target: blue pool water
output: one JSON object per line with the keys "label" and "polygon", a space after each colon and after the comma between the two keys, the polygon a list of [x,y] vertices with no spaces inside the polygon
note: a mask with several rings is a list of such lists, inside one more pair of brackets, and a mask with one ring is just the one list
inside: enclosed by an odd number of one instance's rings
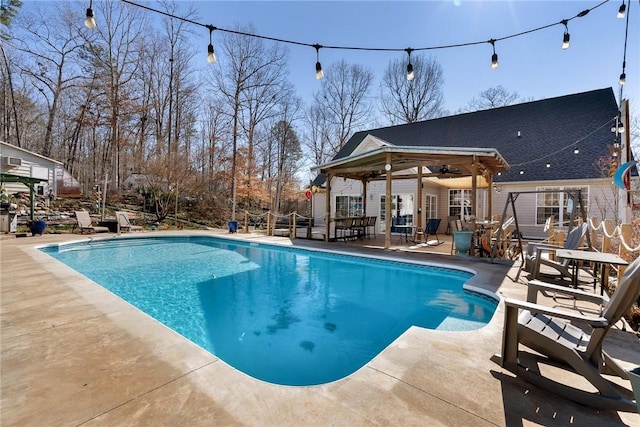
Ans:
{"label": "blue pool water", "polygon": [[440,330],[474,330],[486,324],[495,312],[497,302],[463,290],[463,284],[472,276],[469,272],[386,261],[192,235],[188,237],[156,237],[94,240],[43,248],[43,251],[81,273],[241,371],[264,381],[288,385],[309,385],[325,383],[347,376],[363,366],[412,325]]}

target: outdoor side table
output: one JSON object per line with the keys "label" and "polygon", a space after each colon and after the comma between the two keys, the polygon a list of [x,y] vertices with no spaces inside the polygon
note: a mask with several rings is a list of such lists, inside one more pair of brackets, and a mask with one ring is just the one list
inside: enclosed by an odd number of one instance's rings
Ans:
{"label": "outdoor side table", "polygon": [[409,235],[413,235],[412,230],[417,227],[413,225],[394,225],[393,227],[401,230],[400,239],[400,244],[404,238],[405,243],[408,244],[409,242]]}

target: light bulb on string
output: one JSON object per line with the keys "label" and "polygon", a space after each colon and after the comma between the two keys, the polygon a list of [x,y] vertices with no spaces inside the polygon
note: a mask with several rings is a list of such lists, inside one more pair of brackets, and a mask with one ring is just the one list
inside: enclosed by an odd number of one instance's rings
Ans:
{"label": "light bulb on string", "polygon": [[209,29],[210,35],[210,41],[208,47],[208,52],[207,59],[208,63],[213,64],[217,61],[216,57],[213,44],[212,43],[212,34],[215,27],[211,25],[208,25],[207,28]]}
{"label": "light bulb on string", "polygon": [[626,71],[625,73],[626,67],[626,60],[627,59],[623,60],[622,68],[622,72],[620,75],[619,80],[618,82],[620,86],[623,86],[626,82]]}
{"label": "light bulb on string", "polygon": [[546,164],[546,168],[550,168],[551,166],[550,162],[547,162]]}
{"label": "light bulb on string", "polygon": [[565,26],[565,31],[563,36],[562,49],[565,50],[569,48],[570,44],[570,35],[568,31],[568,20],[564,20],[560,22]]}
{"label": "light bulb on string", "polygon": [[407,80],[411,81],[413,80],[415,76],[414,75],[413,66],[411,62],[411,53],[413,50],[412,48],[408,48],[404,50],[407,52],[408,56],[407,75]]}
{"label": "light bulb on string", "polygon": [[499,66],[498,60],[498,56],[496,52],[495,51],[495,39],[493,39],[489,40],[489,42],[492,46],[493,50],[493,53],[491,59],[491,68],[493,69],[497,69]]}
{"label": "light bulb on string", "polygon": [[90,29],[94,29],[96,27],[96,23],[94,18],[94,14],[92,8],[92,0],[90,0],[90,4],[86,11],[86,18],[84,22],[85,26]]}
{"label": "light bulb on string", "polygon": [[625,17],[626,11],[626,5],[624,1],[625,0],[623,0],[621,6],[620,6],[618,11],[617,16],[618,19],[622,19]]}
{"label": "light bulb on string", "polygon": [[323,73],[321,64],[319,60],[319,51],[322,46],[318,44],[314,44],[313,46],[316,50],[316,57],[317,61],[315,65],[315,76],[317,80],[321,80],[324,76],[324,73]]}
{"label": "light bulb on string", "polygon": [[618,157],[620,149],[620,145],[616,140],[613,145],[612,153],[612,157]]}
{"label": "light bulb on string", "polygon": [[577,154],[575,155],[579,154],[579,150],[577,146],[576,146],[574,150],[574,154]]}
{"label": "light bulb on string", "polygon": [[622,73],[621,73],[619,78],[619,82],[618,82],[620,86],[623,86],[626,82],[626,73],[624,72]]}
{"label": "light bulb on string", "polygon": [[625,132],[625,128],[624,123],[623,123],[621,114],[618,114],[613,120],[615,121],[613,125],[610,130],[612,132],[617,134],[621,134]]}
{"label": "light bulb on string", "polygon": [[[492,39],[485,41],[477,41],[466,43],[462,43],[451,45],[421,47],[415,50],[442,49],[479,44],[485,42],[491,43],[493,52],[491,59],[491,69],[497,69],[499,65],[495,45],[496,41],[522,36],[531,33],[540,31],[557,24],[558,22],[538,27],[501,37],[500,39]],[[219,31],[227,32],[249,37],[262,39],[266,39],[280,43],[302,45],[316,48],[317,53],[320,48],[325,46],[313,45],[294,40],[280,39],[263,35],[221,28],[215,28]],[[327,46],[327,48],[346,50],[347,49],[355,50],[378,51],[394,51],[399,49],[380,48],[349,46]],[[142,7],[156,13],[162,14],[188,23],[207,27],[206,25],[184,18],[160,11],[153,8],[132,3],[135,6]],[[591,8],[585,9],[566,21],[567,22],[576,18],[584,17],[592,10],[609,1],[606,0]],[[91,28],[95,28],[95,19],[93,19],[93,13],[90,0],[90,6],[87,10],[87,16],[86,25]],[[626,16],[628,21],[629,16],[626,12],[626,2],[623,0],[619,10],[619,17]],[[319,80],[323,77],[322,68],[318,59],[316,63],[316,76]]]}

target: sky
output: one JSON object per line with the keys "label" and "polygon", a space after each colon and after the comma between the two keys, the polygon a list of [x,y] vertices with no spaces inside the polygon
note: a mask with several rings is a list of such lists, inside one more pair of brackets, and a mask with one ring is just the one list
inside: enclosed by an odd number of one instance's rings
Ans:
{"label": "sky", "polygon": [[[617,19],[616,15],[622,0],[611,0],[594,9],[588,15],[570,20],[567,27],[571,37],[569,50],[561,50],[564,26],[560,25],[499,41],[495,45],[500,67],[494,71],[490,66],[492,49],[488,39],[498,39],[572,18],[583,10],[595,7],[602,1],[522,1],[518,0],[486,1],[477,0],[415,1],[203,1],[186,2],[194,5],[198,14],[197,22],[227,29],[251,23],[257,34],[311,44],[397,49],[429,47],[464,43],[485,42],[474,46],[429,50],[422,54],[431,55],[443,68],[445,81],[443,88],[445,107],[452,115],[486,89],[500,85],[511,91],[516,91],[526,100],[534,100],[611,87],[618,99],[620,94],[618,79],[622,69],[624,51],[626,19]],[[632,111],[637,110],[640,92],[640,8],[637,1],[626,1],[629,18],[626,57],[627,83],[624,87],[623,98],[630,99]],[[374,96],[378,93],[379,81],[390,59],[407,58],[406,52],[386,52],[320,49],[320,60],[325,70],[329,64],[343,59],[370,68],[375,76]],[[308,102],[321,85],[315,78],[315,48],[289,44],[290,77],[304,101]],[[203,36],[194,36],[194,43],[202,45],[204,62],[209,37],[208,30],[196,28]],[[213,42],[215,46],[217,34],[214,30]],[[218,62],[226,59],[218,53]]]}
{"label": "sky", "polygon": [[[353,1],[176,0],[184,12],[192,5],[197,13],[189,18],[200,25],[192,24],[188,29],[194,33],[190,40],[195,50],[200,49],[201,68],[220,66],[226,59],[221,49],[217,50],[217,64],[206,63],[209,30],[201,25],[213,25],[219,29],[213,33],[213,44],[220,42],[220,30],[251,26],[257,35],[287,40],[308,45],[281,43],[289,50],[289,77],[303,101],[309,105],[322,84],[315,78],[316,50],[309,45],[342,46],[370,49],[398,49],[393,52],[321,48],[319,58],[325,71],[331,64],[341,60],[366,67],[374,73],[374,83],[370,96],[380,96],[379,82],[390,60],[407,58],[406,47],[415,49],[462,44],[473,44],[468,46],[416,51],[412,55],[430,55],[442,68],[444,76],[443,94],[445,114],[456,114],[483,91],[498,86],[518,93],[523,101],[543,99],[611,87],[619,103],[621,94],[618,81],[625,58],[626,83],[623,87],[622,98],[629,100],[632,117],[640,123],[640,3],[636,0],[625,0],[629,21],[625,55],[625,29],[627,20],[615,17],[623,0],[493,0]],[[490,68],[492,49],[489,39],[496,39],[495,48],[499,58],[499,69]],[[571,46],[565,50],[561,49],[565,26],[559,23],[566,18]],[[636,158],[640,158],[640,137],[630,143]],[[130,0],[158,9],[164,9],[157,1]],[[150,19],[159,21],[163,15],[145,10]],[[51,0],[25,0],[25,4],[36,1],[51,4]],[[585,9],[593,9],[583,17],[575,17]],[[88,7],[88,0],[81,0],[82,8]],[[100,16],[96,14],[96,21],[100,26]]]}

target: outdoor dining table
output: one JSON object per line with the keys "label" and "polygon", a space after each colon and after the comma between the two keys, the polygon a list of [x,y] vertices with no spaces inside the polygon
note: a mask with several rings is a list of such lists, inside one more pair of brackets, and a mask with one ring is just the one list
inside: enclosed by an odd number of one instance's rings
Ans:
{"label": "outdoor dining table", "polygon": [[[572,284],[574,288],[577,287],[578,269],[578,262],[581,261],[593,263],[601,269],[601,276],[600,283],[601,287],[600,294],[603,295],[605,284],[605,264],[614,265],[627,265],[629,263],[616,254],[592,251],[580,250],[557,249],[555,250],[557,258],[563,258],[569,260],[572,265]],[[594,292],[596,288],[596,280],[597,276],[594,276]]]}

